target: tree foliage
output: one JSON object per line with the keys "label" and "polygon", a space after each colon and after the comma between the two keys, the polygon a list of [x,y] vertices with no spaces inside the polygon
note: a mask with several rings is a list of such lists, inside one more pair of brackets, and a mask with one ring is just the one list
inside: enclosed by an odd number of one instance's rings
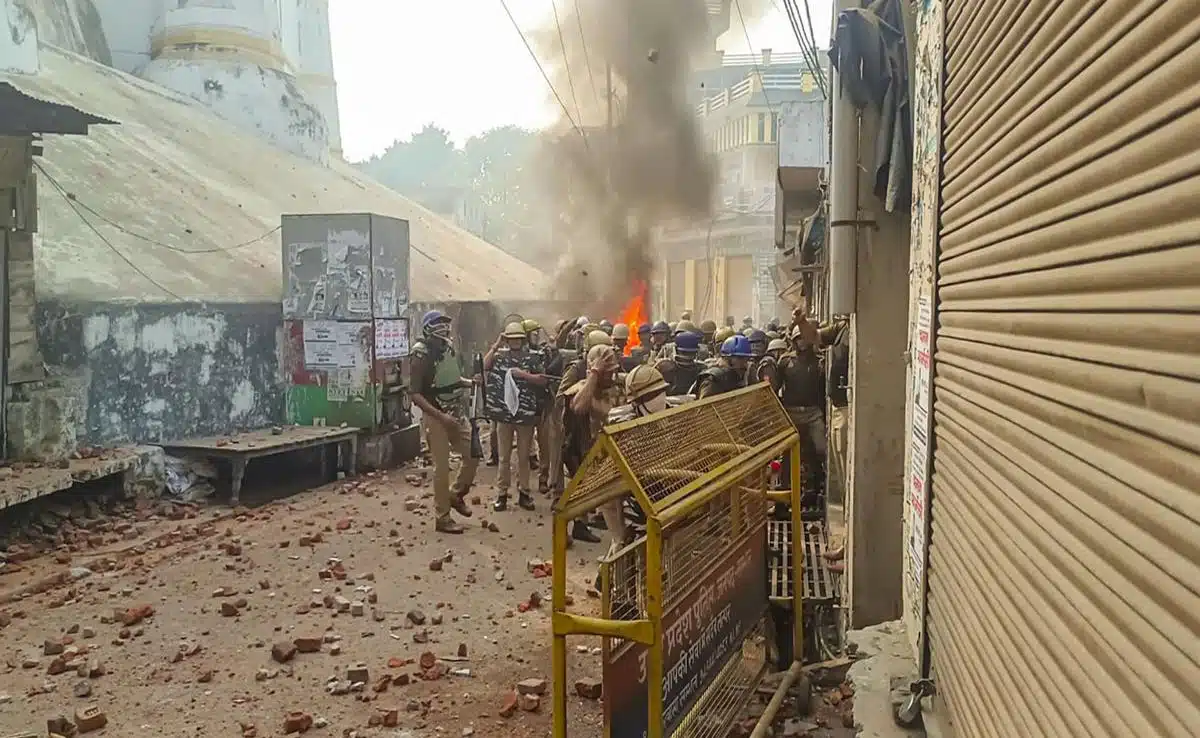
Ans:
{"label": "tree foliage", "polygon": [[396,191],[438,213],[454,218],[481,237],[526,259],[539,249],[529,242],[545,240],[546,226],[539,224],[535,211],[534,180],[531,168],[538,137],[534,132],[515,126],[502,126],[470,138],[457,148],[446,130],[430,123],[406,140],[395,142],[379,155],[357,164],[361,170]]}

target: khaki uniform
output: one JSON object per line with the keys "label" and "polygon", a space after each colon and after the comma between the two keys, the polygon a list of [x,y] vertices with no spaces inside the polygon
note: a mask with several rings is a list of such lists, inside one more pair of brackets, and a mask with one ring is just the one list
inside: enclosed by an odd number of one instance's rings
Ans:
{"label": "khaki uniform", "polygon": [[[593,407],[588,422],[588,436],[582,440],[582,451],[573,466],[581,462],[606,423],[612,409],[625,403],[620,383],[612,386],[598,390],[593,399]],[[625,530],[620,498],[603,504],[600,509],[613,539],[610,545],[616,545],[618,533]],[[566,403],[585,386],[586,379],[578,381],[560,393],[560,399]],[[568,470],[574,475],[579,468],[572,468]]]}
{"label": "khaki uniform", "polygon": [[497,433],[499,447],[497,492],[502,496],[507,495],[511,487],[512,477],[512,447],[515,438],[516,445],[517,487],[519,491],[525,492],[529,491],[530,457],[535,426],[499,423]]}
{"label": "khaki uniform", "polygon": [[538,484],[540,490],[545,493],[553,493],[561,491],[563,487],[562,460],[562,433],[561,417],[554,412],[554,403],[551,403],[536,430],[539,462]]}
{"label": "khaki uniform", "polygon": [[830,468],[830,484],[829,496],[832,501],[844,501],[848,484],[847,454],[848,446],[849,408],[835,406],[831,408],[830,421],[830,452],[829,456]]}
{"label": "khaki uniform", "polygon": [[[466,389],[461,387],[461,373],[453,353],[446,351],[439,356],[435,355],[424,341],[416,341],[411,352],[414,360],[413,389],[456,420],[455,426],[450,428],[428,416],[423,417],[422,424],[434,467],[434,493],[436,514],[439,518],[450,516],[455,498],[464,498],[474,481],[478,463],[470,454],[471,429],[466,417]],[[450,480],[450,451],[458,453],[463,461],[452,486]]]}

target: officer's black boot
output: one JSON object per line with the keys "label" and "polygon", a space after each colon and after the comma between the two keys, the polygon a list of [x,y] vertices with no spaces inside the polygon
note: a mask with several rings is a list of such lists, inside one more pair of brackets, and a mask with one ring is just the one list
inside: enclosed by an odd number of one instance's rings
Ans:
{"label": "officer's black boot", "polygon": [[529,491],[521,489],[518,494],[518,506],[527,511],[534,511],[536,508],[534,501]]}
{"label": "officer's black boot", "polygon": [[508,497],[507,493],[501,493],[493,503],[492,507],[495,512],[505,512],[508,508]]}

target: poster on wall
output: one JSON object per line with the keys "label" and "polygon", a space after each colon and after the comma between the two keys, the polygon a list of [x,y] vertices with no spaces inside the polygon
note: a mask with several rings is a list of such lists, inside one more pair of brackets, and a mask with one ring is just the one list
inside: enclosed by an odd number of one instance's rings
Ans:
{"label": "poster on wall", "polygon": [[375,321],[375,344],[376,358],[380,360],[387,360],[405,357],[409,354],[408,323],[406,319],[380,319]]}
{"label": "poster on wall", "polygon": [[929,438],[932,384],[931,380],[932,306],[930,298],[925,294],[919,298],[915,340],[913,344],[912,367],[913,392],[912,421],[909,434],[910,477],[908,495],[909,537],[907,543],[907,554],[910,560],[909,573],[912,596],[909,600],[915,624],[923,622],[924,593],[926,570],[926,539],[929,493],[929,481],[927,477],[929,465]]}
{"label": "poster on wall", "polygon": [[318,320],[303,322],[304,365],[307,369],[322,369],[333,368],[337,366],[337,357],[336,322]]}

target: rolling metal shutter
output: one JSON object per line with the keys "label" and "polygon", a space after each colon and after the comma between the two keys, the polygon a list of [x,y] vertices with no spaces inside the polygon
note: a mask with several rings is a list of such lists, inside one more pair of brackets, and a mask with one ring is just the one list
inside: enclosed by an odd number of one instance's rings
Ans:
{"label": "rolling metal shutter", "polygon": [[933,674],[961,738],[1200,736],[1200,0],[946,0],[943,175],[938,267],[928,629]]}

